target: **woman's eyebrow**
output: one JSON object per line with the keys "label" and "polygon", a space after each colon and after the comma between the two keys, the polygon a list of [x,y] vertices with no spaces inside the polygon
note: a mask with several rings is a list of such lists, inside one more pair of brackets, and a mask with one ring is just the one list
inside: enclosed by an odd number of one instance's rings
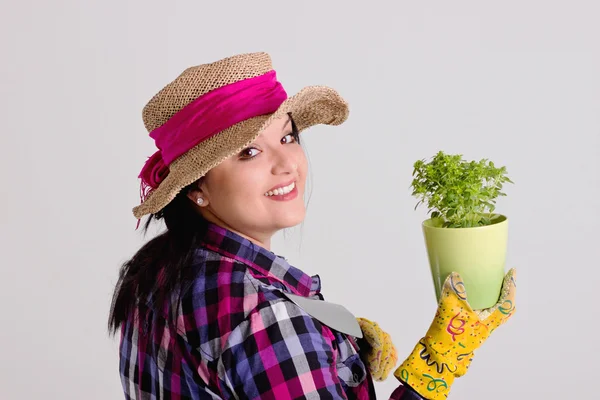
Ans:
{"label": "woman's eyebrow", "polygon": [[284,131],[287,126],[291,121],[292,118],[289,114],[288,117],[289,117],[288,119],[284,126],[283,125],[282,131]]}

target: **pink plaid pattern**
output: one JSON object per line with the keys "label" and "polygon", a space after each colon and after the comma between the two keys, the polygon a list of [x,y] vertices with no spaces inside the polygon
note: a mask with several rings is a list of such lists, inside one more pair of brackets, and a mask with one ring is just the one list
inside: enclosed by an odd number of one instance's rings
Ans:
{"label": "pink plaid pattern", "polygon": [[[120,373],[125,399],[375,399],[373,381],[358,353],[359,348],[354,338],[333,330],[314,319],[282,295],[280,291],[323,300],[319,275],[311,276],[292,266],[283,258],[226,229],[211,224],[191,266],[196,274],[194,280],[184,285],[180,293],[173,294],[171,302],[161,309],[153,309],[146,321],[135,322],[135,314],[122,326],[120,349]],[[413,391],[400,385],[390,398],[398,400],[423,399]]]}

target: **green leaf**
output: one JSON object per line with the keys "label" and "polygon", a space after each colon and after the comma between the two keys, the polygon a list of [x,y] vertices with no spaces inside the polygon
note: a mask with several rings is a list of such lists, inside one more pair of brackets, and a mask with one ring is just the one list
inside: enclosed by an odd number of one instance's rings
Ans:
{"label": "green leaf", "polygon": [[513,183],[506,175],[506,167],[496,167],[494,163],[485,158],[479,161],[464,161],[461,154],[449,155],[440,150],[432,158],[419,160],[414,163],[413,180],[411,184],[413,196],[419,199],[415,209],[420,205],[426,203],[430,213],[443,221],[443,226],[462,227],[477,226],[491,223],[490,219],[481,215],[488,208],[492,213],[495,209],[495,199],[499,196],[506,196],[502,191],[504,182]]}

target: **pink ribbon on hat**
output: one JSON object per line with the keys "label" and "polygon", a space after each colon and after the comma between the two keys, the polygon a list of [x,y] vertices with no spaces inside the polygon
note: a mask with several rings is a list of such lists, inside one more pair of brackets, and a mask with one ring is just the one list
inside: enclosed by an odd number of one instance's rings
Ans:
{"label": "pink ribbon on hat", "polygon": [[141,202],[144,202],[151,191],[159,186],[169,173],[169,164],[174,160],[201,142],[234,125],[249,118],[272,113],[276,111],[287,98],[287,94],[281,84],[276,80],[276,71],[272,70],[262,75],[239,81],[216,89],[201,96],[180,110],[161,126],[153,130],[150,135],[154,140],[158,149],[153,155],[149,157],[138,176],[142,180],[140,192]]}

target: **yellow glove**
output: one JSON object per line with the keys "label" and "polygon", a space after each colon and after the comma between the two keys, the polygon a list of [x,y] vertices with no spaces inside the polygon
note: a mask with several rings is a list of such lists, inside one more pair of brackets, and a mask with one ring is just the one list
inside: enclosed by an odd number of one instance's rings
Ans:
{"label": "yellow glove", "polygon": [[375,381],[382,381],[386,380],[389,374],[396,364],[398,360],[397,352],[389,334],[383,331],[377,323],[364,318],[356,318],[359,324],[363,333],[363,338],[366,343],[362,343],[360,351],[361,357],[365,363]]}
{"label": "yellow glove", "polygon": [[445,279],[436,315],[426,334],[415,347],[412,353],[394,372],[395,377],[408,385],[426,399],[436,400],[447,398],[451,386],[455,378],[465,375],[474,353],[496,328],[505,323],[515,313],[516,273],[514,267],[505,276],[499,301],[495,306],[485,310],[475,311],[470,307],[461,277],[458,273],[452,273]]}

